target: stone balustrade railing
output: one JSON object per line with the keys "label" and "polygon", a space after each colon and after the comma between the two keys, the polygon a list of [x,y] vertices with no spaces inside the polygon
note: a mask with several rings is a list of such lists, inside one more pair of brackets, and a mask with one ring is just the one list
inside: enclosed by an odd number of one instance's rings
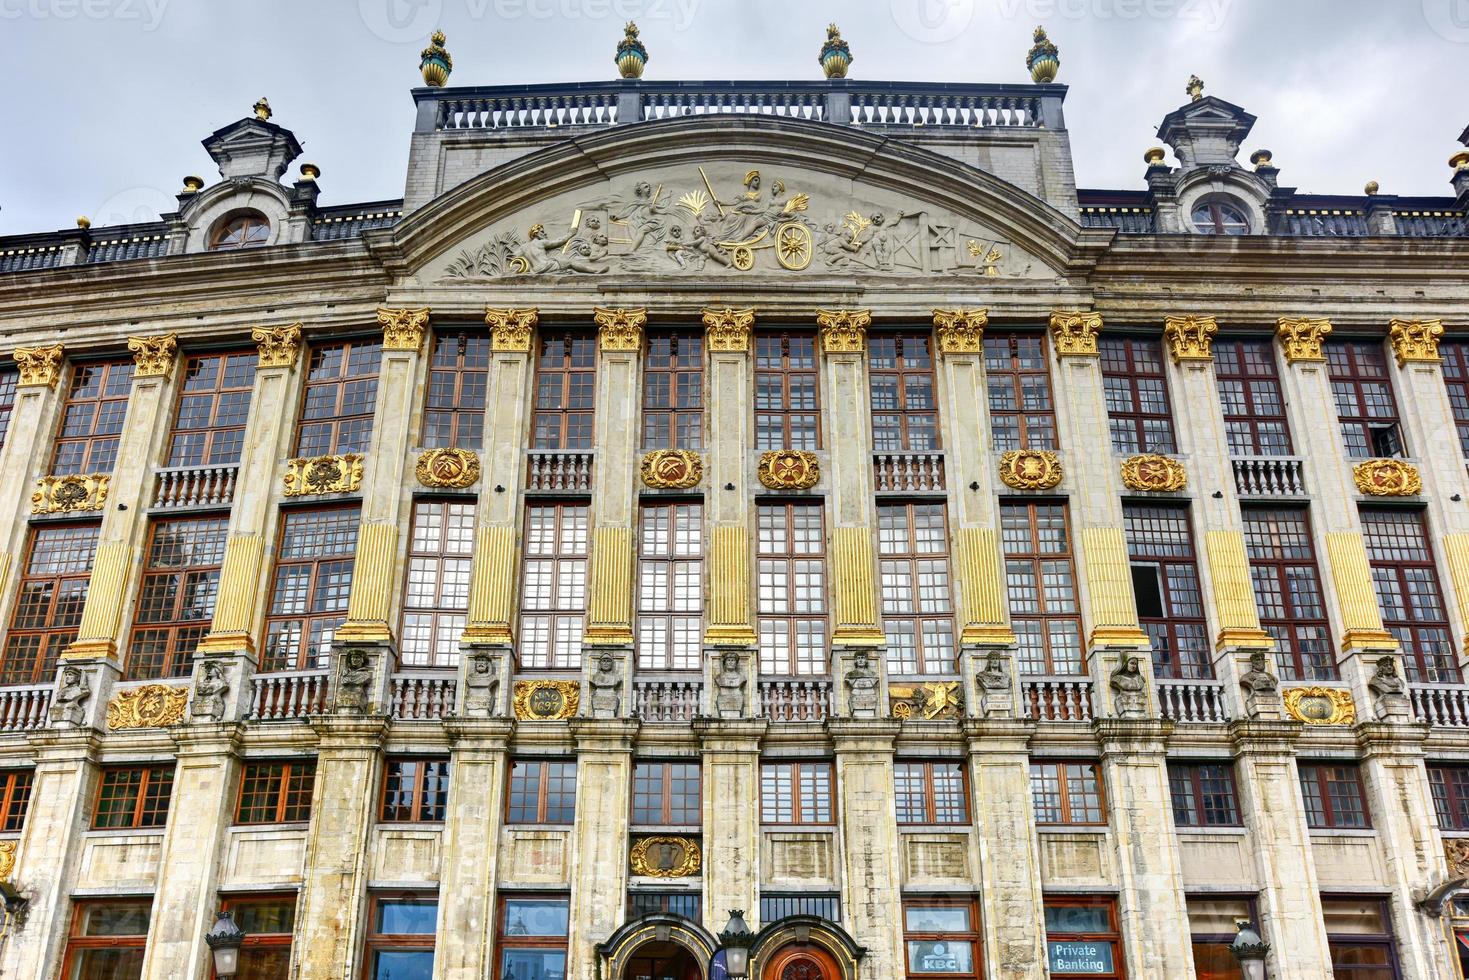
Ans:
{"label": "stone balustrade railing", "polygon": [[184,508],[210,506],[227,506],[232,503],[238,471],[238,465],[175,467],[161,469],[157,472],[153,508]]}
{"label": "stone balustrade railing", "polygon": [[1241,498],[1269,498],[1283,496],[1301,496],[1306,494],[1303,459],[1298,457],[1272,456],[1232,457],[1237,493]]}
{"label": "stone balustrade railing", "polygon": [[454,674],[449,672],[402,672],[391,675],[389,682],[391,716],[398,720],[436,720],[454,713],[457,686],[457,680]]}
{"label": "stone balustrade railing", "polygon": [[1415,684],[1409,684],[1413,712],[1417,720],[1437,727],[1469,728],[1469,688],[1455,684]]}
{"label": "stone balustrade railing", "polygon": [[1021,677],[1021,700],[1028,718],[1041,721],[1071,721],[1090,722],[1093,717],[1093,681],[1087,677],[1031,677]]}
{"label": "stone balustrade railing", "polygon": [[1223,723],[1230,720],[1231,714],[1222,681],[1159,679],[1156,684],[1158,698],[1162,717],[1180,723]]}
{"label": "stone balustrade railing", "polygon": [[791,722],[823,721],[831,714],[832,682],[828,680],[767,679],[758,682],[758,716],[774,721]]}
{"label": "stone balustrade railing", "polygon": [[48,684],[0,688],[0,732],[18,732],[35,730],[45,726],[52,695],[52,686]]}
{"label": "stone balustrade railing", "polygon": [[649,723],[688,722],[699,714],[703,685],[698,679],[663,678],[634,680],[632,708],[635,717]]}
{"label": "stone balustrade railing", "polygon": [[944,456],[943,452],[878,452],[873,455],[875,488],[879,492],[912,492],[941,491],[945,490]]}
{"label": "stone balustrade railing", "polygon": [[589,452],[577,452],[530,450],[527,454],[527,489],[535,491],[565,492],[576,491],[588,491],[592,489],[593,454]]}
{"label": "stone balustrade railing", "polygon": [[248,717],[252,720],[266,721],[304,719],[309,715],[323,712],[326,708],[328,672],[324,670],[258,674],[252,680],[252,690]]}

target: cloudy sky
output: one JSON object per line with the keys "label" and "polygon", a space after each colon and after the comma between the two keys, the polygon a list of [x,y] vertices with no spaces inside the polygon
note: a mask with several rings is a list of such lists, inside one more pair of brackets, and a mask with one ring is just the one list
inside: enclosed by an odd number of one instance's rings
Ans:
{"label": "cloudy sky", "polygon": [[1185,100],[1184,83],[1192,72],[1207,80],[1209,93],[1242,105],[1261,119],[1244,149],[1271,148],[1285,184],[1320,193],[1357,193],[1369,178],[1402,195],[1450,195],[1448,159],[1469,119],[1469,0],[309,0],[0,0],[1,75],[8,97],[0,103],[0,235],[63,228],[86,214],[98,225],[147,219],[171,207],[184,174],[217,174],[198,141],[268,95],[278,122],[294,131],[322,172],[323,205],[401,197],[420,51],[434,27],[445,29],[456,65],[451,84],[581,81],[614,77],[612,52],[626,17],[636,18],[651,56],[646,77],[660,79],[814,79],[825,25],[834,18],[854,51],[853,78],[993,82],[1026,82],[1023,60],[1035,24],[1044,23],[1061,49],[1060,81],[1070,86],[1066,110],[1079,182],[1086,187],[1139,188],[1158,120]]}

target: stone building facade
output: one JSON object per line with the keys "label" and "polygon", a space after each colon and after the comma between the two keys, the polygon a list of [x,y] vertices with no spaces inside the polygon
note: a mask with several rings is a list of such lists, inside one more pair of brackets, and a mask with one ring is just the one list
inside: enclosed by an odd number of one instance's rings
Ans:
{"label": "stone building facade", "polygon": [[191,179],[159,223],[0,239],[3,435],[0,463],[0,875],[7,899],[0,976],[210,978],[208,932],[222,909],[245,930],[243,977],[708,980],[724,976],[721,932],[737,908],[752,931],[750,976],[771,980],[1238,976],[1228,945],[1245,919],[1261,934],[1271,978],[1461,979],[1469,870],[1469,471],[1468,153],[1455,156],[1454,198],[1319,197],[1282,187],[1269,153],[1237,163],[1254,117],[1201,91],[1162,122],[1141,192],[1076,189],[1059,86],[859,82],[661,83],[636,79],[575,85],[421,89],[404,200],[321,207],[315,165],[283,182],[302,147],[265,107],[206,139],[221,179]]}

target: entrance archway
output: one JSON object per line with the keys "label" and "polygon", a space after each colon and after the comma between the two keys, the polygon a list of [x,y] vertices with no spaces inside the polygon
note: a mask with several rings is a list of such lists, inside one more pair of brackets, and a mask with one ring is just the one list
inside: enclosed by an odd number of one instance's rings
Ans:
{"label": "entrance archway", "polygon": [[703,980],[703,971],[690,951],[677,943],[656,941],[643,944],[633,951],[627,960],[619,980]]}
{"label": "entrance archway", "polygon": [[602,958],[599,976],[610,980],[708,980],[708,965],[718,949],[718,941],[697,922],[670,913],[651,913],[623,924],[598,948]]}
{"label": "entrance archway", "polygon": [[775,952],[770,958],[764,971],[762,980],[842,980],[843,975],[834,959],[824,950],[817,946],[807,943],[794,943]]}

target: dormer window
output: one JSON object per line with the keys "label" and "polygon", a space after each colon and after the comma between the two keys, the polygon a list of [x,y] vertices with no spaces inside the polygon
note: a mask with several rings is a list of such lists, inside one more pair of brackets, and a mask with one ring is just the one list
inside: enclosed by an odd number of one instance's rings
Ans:
{"label": "dormer window", "polygon": [[216,227],[210,238],[209,249],[213,251],[235,250],[260,246],[266,244],[270,235],[270,224],[264,216],[258,212],[251,211],[239,214],[221,221]]}
{"label": "dormer window", "polygon": [[1238,206],[1227,201],[1213,200],[1196,205],[1192,213],[1193,226],[1199,234],[1241,236],[1249,234],[1250,230],[1249,222],[1244,211]]}

